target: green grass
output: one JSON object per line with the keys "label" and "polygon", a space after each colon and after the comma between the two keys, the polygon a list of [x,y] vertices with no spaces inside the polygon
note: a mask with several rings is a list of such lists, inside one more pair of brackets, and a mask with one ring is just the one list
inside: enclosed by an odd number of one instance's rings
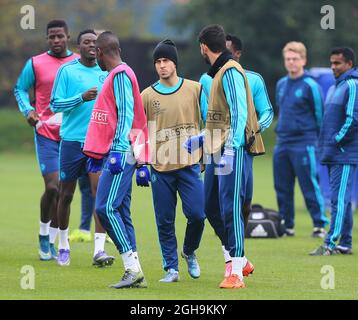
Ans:
{"label": "green grass", "polygon": [[0,120],[0,152],[10,152],[14,153],[31,152],[33,148],[34,143],[33,130],[28,124],[24,117],[16,107],[10,108],[0,108]]}
{"label": "green grass", "polygon": [[[117,260],[110,269],[94,269],[91,265],[93,243],[75,243],[71,245],[71,267],[60,267],[53,262],[39,262],[37,255],[37,240],[39,213],[39,199],[43,190],[43,184],[34,154],[0,154],[1,199],[0,212],[1,217],[0,232],[0,299],[190,299],[338,299],[357,299],[358,275],[358,255],[347,256],[315,257],[308,256],[308,252],[320,245],[321,241],[310,237],[312,227],[310,218],[304,207],[300,192],[296,191],[296,237],[267,240],[248,239],[245,244],[246,255],[255,264],[255,274],[246,280],[247,290],[220,290],[217,285],[222,280],[224,265],[220,244],[211,227],[207,222],[198,255],[202,272],[200,279],[192,280],[187,273],[184,261],[180,259],[180,268],[181,282],[172,284],[165,284],[157,282],[163,274],[150,190],[134,187],[132,198],[132,212],[137,238],[139,255],[149,285],[149,289],[136,289],[117,290],[111,289],[107,286],[118,281],[123,272],[121,259],[112,244],[107,244],[107,250],[116,256]],[[275,209],[276,203],[272,180],[271,156],[255,158],[254,165],[255,186],[254,193],[254,201]],[[30,265],[35,268],[35,290],[21,290],[20,282],[23,275],[20,271],[23,265]],[[320,272],[323,265],[332,265],[335,271],[335,290],[322,290],[320,284],[323,276]],[[177,217],[177,237],[180,251],[183,240],[185,219],[178,204]],[[77,228],[79,223],[79,196],[77,192],[72,207],[71,228]],[[354,242],[358,237],[358,233],[356,227],[353,233]]]}

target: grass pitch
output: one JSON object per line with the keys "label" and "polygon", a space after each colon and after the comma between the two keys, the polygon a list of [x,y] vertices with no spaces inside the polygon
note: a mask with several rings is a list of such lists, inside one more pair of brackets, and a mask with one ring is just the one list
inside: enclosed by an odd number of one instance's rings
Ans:
{"label": "grass pitch", "polygon": [[[122,262],[113,244],[106,244],[107,251],[115,255],[117,260],[112,267],[105,269],[96,269],[91,266],[93,243],[71,243],[71,265],[67,267],[58,267],[54,261],[44,262],[39,261],[37,253],[38,238],[39,200],[43,190],[43,184],[34,154],[0,154],[0,175],[1,179],[0,192],[1,201],[0,206],[0,299],[131,299],[135,300],[148,299],[160,300],[165,299],[238,299],[358,299],[358,253],[351,256],[312,257],[307,254],[322,242],[310,237],[312,229],[311,220],[305,208],[300,192],[296,188],[296,237],[266,240],[247,239],[245,247],[246,256],[255,264],[255,273],[244,281],[248,287],[243,290],[221,290],[218,286],[223,277],[224,265],[220,242],[207,222],[200,248],[197,252],[202,272],[200,279],[196,280],[191,279],[186,270],[185,262],[180,258],[180,282],[171,284],[158,283],[163,274],[150,190],[134,186],[132,198],[132,212],[137,238],[139,255],[149,287],[145,289],[133,289],[115,290],[107,286],[117,282],[123,273]],[[269,207],[276,208],[275,194],[273,189],[271,156],[267,155],[254,160],[255,187],[254,192],[254,201]],[[22,269],[26,264],[32,266],[35,271],[35,288],[30,290],[21,289]],[[334,271],[334,289],[322,289],[321,284],[324,275],[320,272],[325,265],[332,266]],[[177,212],[177,223],[176,227],[179,253],[183,242],[185,219],[179,202]],[[78,228],[79,223],[80,199],[77,190],[72,209],[70,229]],[[358,232],[355,226],[353,233],[354,245],[358,238]]]}

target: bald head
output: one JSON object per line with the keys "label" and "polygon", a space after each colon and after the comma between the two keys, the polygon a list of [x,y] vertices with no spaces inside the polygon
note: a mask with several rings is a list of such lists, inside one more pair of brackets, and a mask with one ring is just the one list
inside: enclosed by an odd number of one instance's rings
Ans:
{"label": "bald head", "polygon": [[100,49],[104,52],[103,53],[107,55],[116,56],[120,55],[120,44],[118,38],[115,34],[110,31],[105,31],[98,36],[96,43],[96,47]]}
{"label": "bald head", "polygon": [[117,36],[113,33],[109,31],[105,31],[99,35],[96,41],[97,62],[101,69],[109,71],[113,69],[117,65],[122,61],[120,56],[121,50],[119,41]]}

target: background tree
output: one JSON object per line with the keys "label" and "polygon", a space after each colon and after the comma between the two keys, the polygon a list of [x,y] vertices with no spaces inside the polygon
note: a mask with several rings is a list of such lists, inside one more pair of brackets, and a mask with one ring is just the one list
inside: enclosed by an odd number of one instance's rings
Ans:
{"label": "background tree", "polygon": [[324,1],[270,0],[272,1],[260,0],[251,1],[243,0],[196,0],[178,4],[172,12],[168,22],[177,29],[179,34],[189,34],[190,44],[185,52],[181,52],[180,63],[181,74],[194,76],[197,80],[201,73],[207,69],[200,55],[197,36],[201,29],[206,25],[215,23],[222,24],[227,32],[238,35],[242,39],[244,46],[244,54],[241,62],[244,67],[261,73],[264,77],[273,103],[275,85],[278,79],[285,74],[282,62],[282,47],[289,41],[303,41],[308,48],[308,66],[329,67],[329,52],[332,47],[340,45],[350,46],[357,51],[358,17],[358,6],[356,1],[352,0],[338,1],[331,4],[335,10],[335,30],[322,30],[321,25],[321,20],[323,16],[320,12],[323,5],[328,3]]}

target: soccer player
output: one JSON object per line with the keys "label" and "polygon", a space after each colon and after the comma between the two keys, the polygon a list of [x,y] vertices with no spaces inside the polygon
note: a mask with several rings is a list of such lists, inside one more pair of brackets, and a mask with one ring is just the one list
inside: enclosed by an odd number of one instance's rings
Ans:
{"label": "soccer player", "polygon": [[[119,251],[123,261],[125,272],[120,281],[110,287],[118,289],[125,288],[143,288],[147,286],[138,258],[136,246],[135,233],[131,218],[130,208],[132,185],[132,177],[137,163],[138,169],[141,173],[141,182],[146,181],[148,186],[149,174],[148,169],[144,165],[148,159],[148,152],[146,148],[148,137],[147,123],[136,77],[132,69],[121,60],[119,39],[111,32],[107,31],[100,34],[96,43],[97,61],[102,70],[110,71],[108,75],[94,107],[84,146],[84,153],[90,156],[88,164],[91,172],[95,172],[101,170],[104,161],[104,165],[98,184],[96,202],[96,212],[102,224]],[[144,143],[139,144],[143,139]]]}
{"label": "soccer player", "polygon": [[304,67],[306,63],[306,48],[302,42],[288,42],[283,49],[284,66],[289,74],[279,80],[276,87],[276,102],[279,112],[277,125],[275,131],[277,135],[277,141],[274,151],[273,160],[274,182],[280,216],[285,220],[286,235],[294,237],[294,187],[296,175],[307,207],[313,221],[313,229],[312,236],[323,238],[326,233],[324,227],[329,221],[325,215],[324,201],[319,187],[316,160],[316,150],[319,132],[322,124],[323,110],[322,92],[318,84],[305,72]]}
{"label": "soccer player", "polygon": [[331,193],[331,220],[329,232],[322,246],[310,253],[316,256],[338,254],[352,254],[352,235],[353,219],[351,202],[353,182],[355,176],[354,171],[358,163],[358,71],[355,67],[355,55],[352,49],[345,47],[338,47],[332,49],[330,57],[331,69],[332,69],[336,80],[336,84],[328,94],[319,141],[320,160],[322,164],[327,165],[329,170],[329,181]]}
{"label": "soccer player", "polygon": [[[212,66],[207,74],[213,78],[210,94],[209,104],[206,122],[205,150],[215,158],[218,153],[221,159],[218,165],[218,190],[220,211],[223,217],[225,230],[224,232],[227,237],[227,248],[232,259],[232,267],[231,274],[220,283],[220,288],[245,288],[243,277],[243,270],[247,263],[244,253],[244,227],[243,210],[246,197],[247,182],[252,168],[248,165],[245,154],[249,151],[253,154],[260,154],[264,152],[250,90],[245,73],[240,64],[233,60],[231,55],[227,50],[225,33],[223,27],[219,25],[210,25],[201,30],[199,37],[200,48],[203,58]],[[214,135],[216,130],[220,130],[220,136],[216,139]]]}
{"label": "soccer player", "polygon": [[[77,41],[80,53],[80,59],[76,59],[61,66],[58,72],[54,84],[50,104],[52,111],[56,113],[60,112],[64,114],[60,132],[61,139],[59,160],[60,164],[60,180],[58,210],[59,234],[59,248],[58,265],[67,267],[70,263],[70,248],[68,238],[68,230],[70,211],[70,207],[76,187],[77,179],[86,172],[86,164],[88,157],[82,153],[82,149],[97,93],[101,88],[108,72],[103,72],[96,62],[96,58],[95,43],[98,35],[92,30],[88,29],[81,32],[78,36]],[[97,219],[95,214],[96,227],[95,240],[95,247],[93,259],[93,264],[99,266],[111,265],[114,258],[106,254],[104,250],[104,246],[106,235],[105,231]],[[90,172],[89,175],[91,182],[93,197],[96,193],[96,189],[99,173],[94,173]]]}
{"label": "soccer player", "polygon": [[185,259],[190,276],[195,279],[200,277],[200,269],[195,252],[199,245],[204,227],[205,214],[203,208],[204,203],[203,186],[199,161],[201,155],[199,151],[190,156],[182,146],[184,141],[188,136],[199,133],[201,120],[205,119],[206,109],[206,100],[204,94],[201,94],[201,84],[178,76],[177,72],[178,56],[176,46],[171,40],[167,39],[160,42],[153,51],[153,61],[159,80],[142,92],[142,98],[149,125],[150,144],[152,152],[151,169],[151,183],[154,208],[159,239],[163,260],[163,267],[166,273],[160,282],[170,283],[179,281],[179,273],[177,247],[177,242],[175,232],[175,222],[177,198],[177,191],[182,201],[183,211],[187,219],[187,224],[181,256]]}
{"label": "soccer player", "polygon": [[[212,157],[212,161],[206,165],[204,183],[205,205],[205,213],[208,220],[217,235],[221,241],[225,262],[225,278],[230,275],[232,268],[232,262],[229,252],[225,248],[227,245],[227,238],[224,232],[224,223],[220,213],[218,187],[218,177],[215,173],[215,165]],[[245,70],[252,94],[254,105],[259,118],[260,133],[270,126],[273,118],[273,109],[269,99],[264,81],[260,74],[252,71]],[[226,46],[234,58],[238,63],[241,56],[242,50],[242,43],[240,39],[233,35],[226,35]],[[251,204],[253,189],[253,178],[251,169],[248,179],[247,192],[243,211],[244,217],[244,228],[246,229],[248,219],[251,209]],[[206,73],[201,76],[200,81],[203,86],[203,90],[209,100],[212,78]],[[246,276],[254,272],[254,267],[248,259],[243,270],[243,275]],[[248,166],[252,167],[252,156],[246,153]],[[193,145],[192,141],[195,141],[196,137],[192,137],[187,143],[191,150]]]}
{"label": "soccer player", "polygon": [[[60,114],[54,115],[49,106],[52,87],[57,71],[61,65],[79,57],[78,54],[72,52],[67,49],[69,37],[68,28],[66,22],[62,20],[52,20],[47,25],[47,42],[49,47],[48,51],[30,58],[26,63],[17,81],[14,92],[20,110],[30,125],[34,128],[36,155],[44,182],[45,186],[45,190],[41,198],[40,205],[39,255],[41,260],[49,260],[57,258],[57,252],[54,245],[58,230],[57,219],[57,215],[59,156],[59,145],[60,137],[59,133],[61,121]],[[31,105],[28,91],[33,87],[35,100]],[[91,197],[90,191],[89,193],[82,193],[85,198]]]}

